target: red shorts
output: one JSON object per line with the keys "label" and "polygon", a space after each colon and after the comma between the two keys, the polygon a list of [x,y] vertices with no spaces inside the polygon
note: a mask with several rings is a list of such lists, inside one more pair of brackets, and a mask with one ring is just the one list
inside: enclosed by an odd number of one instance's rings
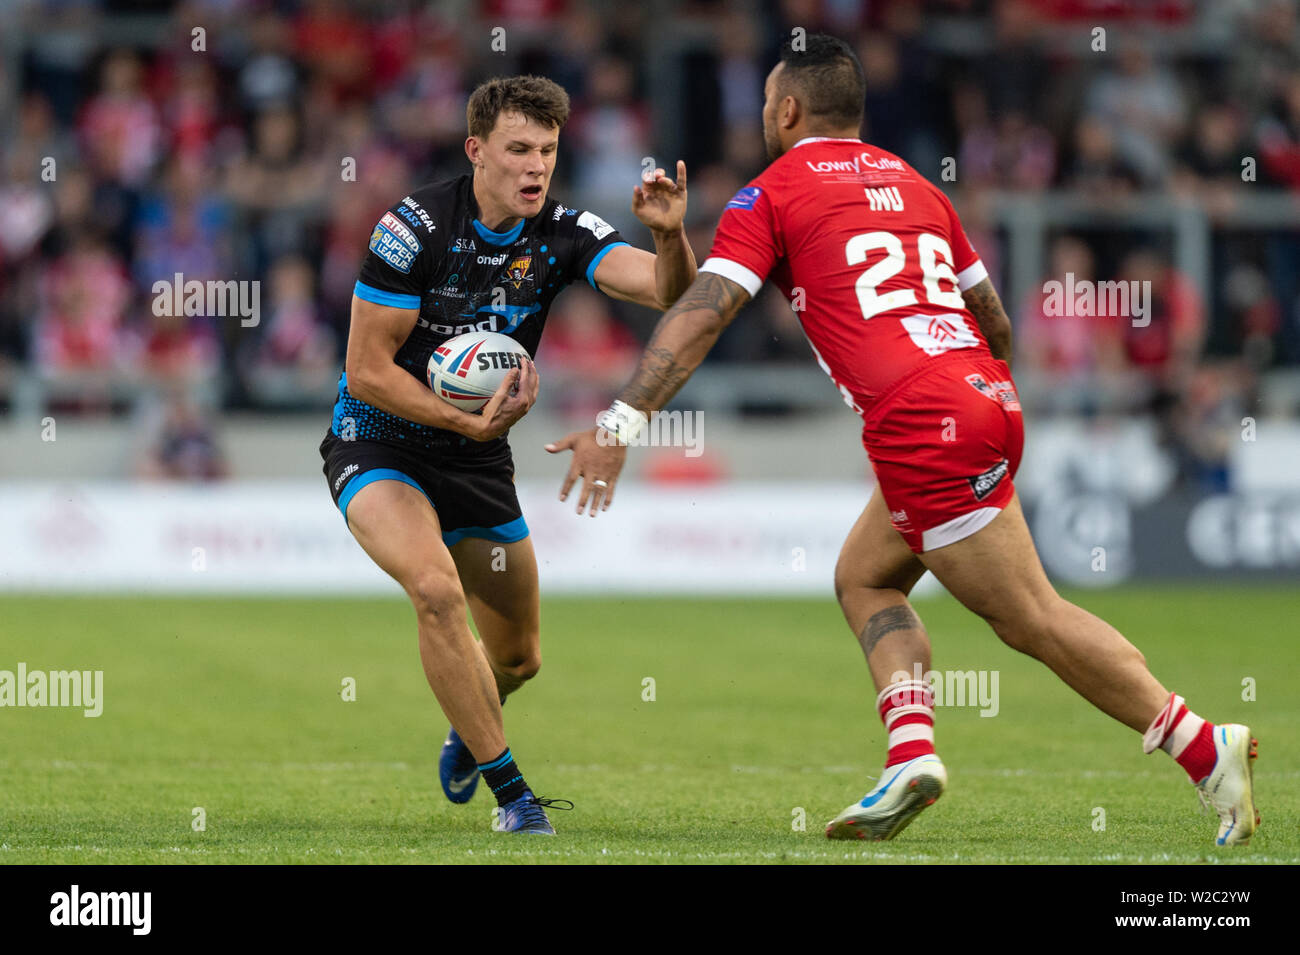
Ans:
{"label": "red shorts", "polygon": [[1020,405],[1006,362],[990,358],[965,359],[955,355],[942,358],[882,394],[864,420],[863,439],[892,522],[914,552],[921,553],[956,542],[982,529],[1009,503],[1014,492],[1013,480],[1021,459],[1024,432]]}

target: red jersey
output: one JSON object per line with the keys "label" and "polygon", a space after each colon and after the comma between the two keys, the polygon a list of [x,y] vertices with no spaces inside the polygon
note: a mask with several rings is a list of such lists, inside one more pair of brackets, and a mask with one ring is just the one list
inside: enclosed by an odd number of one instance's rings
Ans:
{"label": "red jersey", "polygon": [[709,257],[700,268],[737,282],[753,296],[769,277],[792,303],[817,358],[852,408],[864,415],[878,395],[954,350],[975,361],[993,356],[960,294],[988,276],[946,196],[898,157],[856,139],[813,138],[801,140],[727,203]]}

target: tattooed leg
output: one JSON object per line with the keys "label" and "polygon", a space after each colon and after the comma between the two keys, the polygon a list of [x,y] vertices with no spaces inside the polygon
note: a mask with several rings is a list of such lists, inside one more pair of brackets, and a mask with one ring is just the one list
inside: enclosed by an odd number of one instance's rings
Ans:
{"label": "tattooed leg", "polygon": [[923,626],[908,603],[908,595],[926,569],[890,523],[888,509],[881,494],[875,493],[847,537],[835,570],[836,593],[847,623],[859,640],[878,691],[894,681],[893,677],[901,670],[911,677],[918,663],[923,674],[930,668],[930,643]]}
{"label": "tattooed leg", "polygon": [[876,611],[857,635],[878,691],[898,680],[900,673],[914,679],[917,666],[923,675],[930,667],[930,641],[921,621],[901,594],[895,592],[898,602]]}

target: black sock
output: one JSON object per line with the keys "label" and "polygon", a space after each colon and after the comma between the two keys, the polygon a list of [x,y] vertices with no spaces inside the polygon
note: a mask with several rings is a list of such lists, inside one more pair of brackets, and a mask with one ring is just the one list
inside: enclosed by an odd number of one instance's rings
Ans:
{"label": "black sock", "polygon": [[522,797],[528,788],[508,748],[501,755],[491,761],[478,766],[483,778],[496,797],[499,806],[503,806]]}

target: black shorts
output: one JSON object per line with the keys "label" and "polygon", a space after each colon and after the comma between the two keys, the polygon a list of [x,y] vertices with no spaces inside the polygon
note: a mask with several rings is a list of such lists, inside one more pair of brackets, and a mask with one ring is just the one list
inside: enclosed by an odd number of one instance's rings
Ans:
{"label": "black shorts", "polygon": [[518,541],[530,535],[515,492],[513,459],[506,444],[502,454],[484,458],[457,459],[365,440],[344,441],[330,431],[320,445],[323,468],[333,499],[346,520],[348,503],[363,486],[378,480],[399,480],[420,490],[437,512],[444,541],[449,547],[468,536],[506,543]]}

